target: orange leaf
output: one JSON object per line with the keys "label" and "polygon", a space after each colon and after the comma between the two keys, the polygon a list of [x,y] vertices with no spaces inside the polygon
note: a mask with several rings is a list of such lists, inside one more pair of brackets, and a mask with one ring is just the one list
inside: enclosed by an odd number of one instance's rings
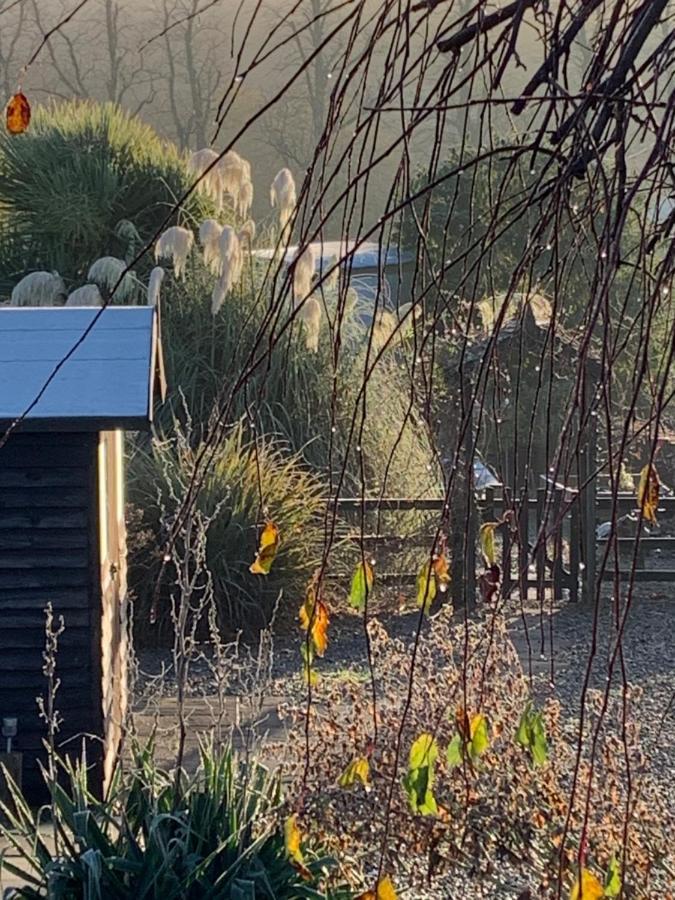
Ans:
{"label": "orange leaf", "polygon": [[449,564],[444,552],[442,552],[434,559],[433,566],[434,573],[437,581],[439,591],[442,593],[446,592],[451,579]]}
{"label": "orange leaf", "polygon": [[328,628],[330,621],[329,611],[326,605],[316,597],[316,581],[314,577],[308,586],[305,600],[299,611],[300,626],[305,631],[309,630],[315,652],[319,657],[323,657],[328,645]]}
{"label": "orange leaf", "polygon": [[26,97],[23,93],[19,92],[10,99],[6,109],[6,123],[8,131],[12,134],[20,134],[25,132],[29,125],[31,117],[31,107]]}
{"label": "orange leaf", "polygon": [[273,562],[276,556],[279,546],[280,541],[279,536],[279,530],[273,522],[269,521],[265,526],[260,537],[260,542],[255,561],[250,565],[250,572],[253,574],[269,574]]}
{"label": "orange leaf", "polygon": [[643,514],[645,520],[653,524],[657,524],[656,514],[658,507],[660,492],[660,480],[656,468],[652,465],[648,464],[641,470],[638,492],[638,502]]}

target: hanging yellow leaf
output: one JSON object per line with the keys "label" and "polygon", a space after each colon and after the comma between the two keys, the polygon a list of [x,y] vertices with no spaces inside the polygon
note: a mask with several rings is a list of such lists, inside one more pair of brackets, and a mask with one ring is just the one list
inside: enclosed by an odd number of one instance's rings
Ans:
{"label": "hanging yellow leaf", "polygon": [[10,99],[6,109],[6,124],[9,132],[16,135],[24,133],[27,129],[29,125],[31,117],[31,108],[29,102],[23,93],[19,92]]}
{"label": "hanging yellow leaf", "polygon": [[366,790],[370,790],[370,766],[367,757],[359,757],[352,760],[340,776],[338,780],[338,785],[343,788],[353,787],[358,780]]}
{"label": "hanging yellow leaf", "polygon": [[374,579],[374,574],[372,566],[366,561],[359,563],[354,572],[352,579],[349,597],[349,605],[353,608],[359,611],[363,610],[372,591]]}
{"label": "hanging yellow leaf", "polygon": [[581,877],[576,880],[572,887],[569,900],[601,900],[604,895],[604,889],[601,883],[593,873],[583,867],[581,870]]}
{"label": "hanging yellow leaf", "polygon": [[384,876],[378,883],[375,890],[370,890],[358,896],[355,900],[397,900],[397,895],[392,882],[389,876]]}
{"label": "hanging yellow leaf", "polygon": [[412,811],[424,815],[436,815],[439,811],[433,792],[434,771],[439,752],[437,743],[433,735],[424,732],[413,744],[410,751],[409,768],[407,773],[403,780],[403,785],[406,790]]}
{"label": "hanging yellow leaf", "polygon": [[470,725],[470,740],[469,749],[472,757],[477,757],[483,754],[489,745],[489,732],[487,718],[482,714],[478,713],[472,717]]}
{"label": "hanging yellow leaf", "polygon": [[284,826],[285,849],[288,856],[297,863],[304,864],[304,858],[301,849],[301,834],[297,822],[297,814],[293,814],[286,819]]}
{"label": "hanging yellow leaf", "polygon": [[485,562],[485,566],[494,566],[496,561],[495,538],[495,533],[499,523],[493,522],[489,522],[482,525],[479,532],[479,538],[481,549]]}
{"label": "hanging yellow leaf", "polygon": [[657,524],[656,512],[657,512],[660,493],[660,480],[657,472],[655,466],[648,464],[641,470],[638,492],[638,504],[642,511],[645,520],[653,524]]}
{"label": "hanging yellow leaf", "polygon": [[447,590],[451,580],[450,567],[446,556],[444,552],[441,552],[434,560],[433,565],[434,573],[436,578],[438,589],[441,593],[445,593]]}
{"label": "hanging yellow leaf", "polygon": [[435,576],[432,561],[427,561],[422,567],[417,577],[417,591],[416,602],[418,607],[428,613],[433,602],[436,596],[437,589]]}
{"label": "hanging yellow leaf", "polygon": [[259,547],[255,560],[250,567],[251,574],[262,574],[267,575],[270,571],[278,550],[280,541],[279,530],[273,522],[268,521],[261,533]]}
{"label": "hanging yellow leaf", "polygon": [[315,579],[313,579],[308,588],[304,602],[299,611],[300,626],[305,632],[309,629],[312,642],[317,655],[322,658],[328,645],[328,638],[327,634],[330,619],[328,609],[324,603],[316,597]]}

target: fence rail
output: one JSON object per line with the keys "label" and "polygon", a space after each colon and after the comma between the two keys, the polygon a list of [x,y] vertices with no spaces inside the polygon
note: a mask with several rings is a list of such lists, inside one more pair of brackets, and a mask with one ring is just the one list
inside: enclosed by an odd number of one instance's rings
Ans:
{"label": "fence rail", "polygon": [[[509,595],[516,587],[522,592],[534,588],[540,598],[546,590],[551,590],[556,598],[561,598],[566,589],[570,600],[575,601],[581,596],[591,599],[595,595],[596,555],[608,540],[596,538],[596,521],[607,521],[614,509],[619,517],[630,512],[638,513],[636,497],[631,493],[593,492],[591,507],[583,493],[571,488],[538,489],[534,495],[513,499],[507,491],[486,490],[477,500],[478,518],[484,522],[501,520],[508,509],[513,512],[513,525],[503,521],[497,530],[502,571],[502,592]],[[443,513],[448,511],[446,498],[376,497],[345,497],[329,501],[330,506],[350,520],[359,514],[365,518],[366,533],[354,530],[348,537],[374,554],[407,548],[430,548],[435,536],[435,526],[423,527],[411,534],[394,531],[390,520],[385,531],[373,530],[372,515],[382,513]],[[657,536],[641,533],[637,550],[637,568],[633,571],[619,569],[619,579],[624,582],[632,578],[636,582],[675,582],[675,569],[647,567],[647,555],[652,551],[671,551],[675,560],[675,537]],[[476,521],[464,548],[469,567],[466,575],[469,593],[476,594],[476,538],[480,521]],[[378,582],[385,584],[411,585],[416,581],[417,571],[378,572]],[[639,537],[622,535],[612,539],[621,554],[627,554]],[[659,513],[675,516],[675,496],[666,496],[659,501]],[[602,573],[602,582],[612,582],[616,575],[614,568]],[[536,540],[543,526],[548,538],[546,542]]]}

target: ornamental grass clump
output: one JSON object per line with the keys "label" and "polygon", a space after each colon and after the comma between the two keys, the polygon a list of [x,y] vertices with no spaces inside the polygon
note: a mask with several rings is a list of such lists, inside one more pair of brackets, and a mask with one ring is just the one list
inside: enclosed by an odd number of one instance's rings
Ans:
{"label": "ornamental grass clump", "polygon": [[[252,632],[265,625],[281,591],[287,597],[300,596],[307,578],[319,560],[322,549],[323,491],[321,483],[282,442],[266,437],[256,440],[241,422],[217,446],[197,499],[198,508],[211,520],[207,536],[206,563],[211,577],[221,625],[225,630],[242,627]],[[200,441],[194,442],[188,429],[176,422],[173,435],[154,442],[149,448],[137,447],[132,453],[129,466],[129,497],[142,514],[130,538],[132,587],[137,598],[136,625],[145,630],[167,529],[186,493],[195,463],[204,448]],[[249,569],[255,556],[259,527],[267,517],[273,519],[281,533],[280,551],[269,576],[257,577]],[[158,622],[167,626],[170,607],[167,595],[158,610]],[[137,542],[136,534],[145,536]]]}

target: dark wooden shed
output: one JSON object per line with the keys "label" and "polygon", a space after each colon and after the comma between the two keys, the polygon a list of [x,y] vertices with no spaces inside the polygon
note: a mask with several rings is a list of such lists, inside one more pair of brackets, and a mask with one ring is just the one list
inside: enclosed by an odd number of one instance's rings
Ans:
{"label": "dark wooden shed", "polygon": [[[40,718],[36,698],[44,695],[45,608],[51,603],[56,617],[62,617],[65,629],[59,640],[56,673],[61,682],[55,702],[62,721],[56,740],[64,752],[80,755],[84,740],[95,783],[102,787],[108,778],[122,732],[127,699],[126,674],[126,549],[124,516],[123,431],[150,428],[155,391],[165,391],[155,309],[147,307],[109,307],[103,310],[79,308],[0,308],[0,441],[16,418],[26,416],[0,449],[0,716],[19,718],[14,749],[23,753],[22,780],[28,799],[40,800],[44,790],[39,768],[46,728]],[[54,375],[55,369],[79,341],[95,318],[92,329]]]}

